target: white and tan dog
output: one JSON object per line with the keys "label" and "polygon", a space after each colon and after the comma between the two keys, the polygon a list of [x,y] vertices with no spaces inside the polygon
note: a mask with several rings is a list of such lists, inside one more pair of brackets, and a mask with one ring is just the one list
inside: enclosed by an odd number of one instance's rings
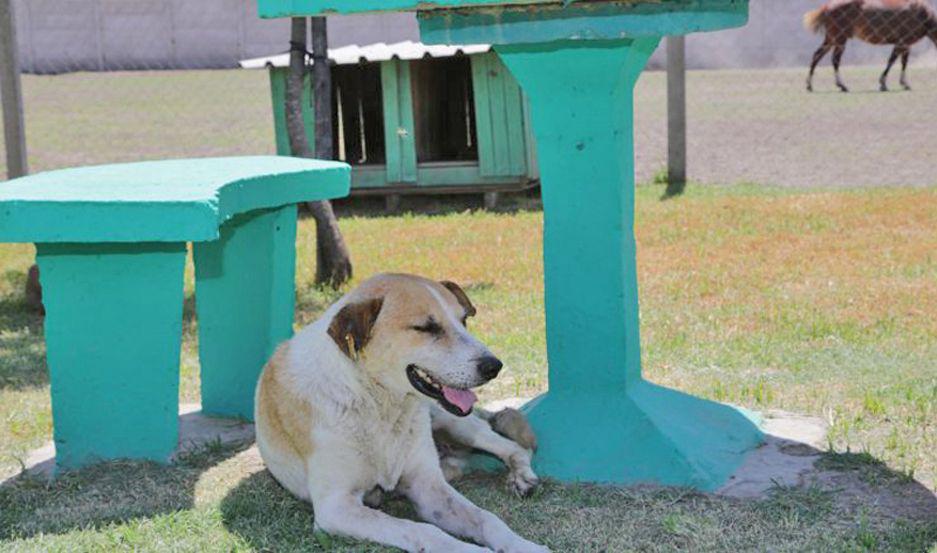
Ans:
{"label": "white and tan dog", "polygon": [[[448,553],[490,551],[510,553],[544,552],[548,550],[517,535],[502,520],[466,500],[445,479],[432,435],[434,429],[469,447],[486,450],[504,460],[510,470],[510,481],[522,495],[538,483],[530,465],[530,451],[494,432],[486,421],[471,415],[476,398],[471,389],[496,377],[503,364],[466,329],[465,322],[476,310],[458,285],[405,275],[381,275],[369,279],[328,309],[323,317],[280,347],[263,371],[256,392],[256,430],[258,447],[270,472],[288,491],[312,503],[317,527],[326,532],[378,542],[411,551]],[[376,488],[399,492],[411,500],[425,524],[396,518],[364,505],[364,497]],[[463,537],[485,546],[479,547],[452,537]]]}

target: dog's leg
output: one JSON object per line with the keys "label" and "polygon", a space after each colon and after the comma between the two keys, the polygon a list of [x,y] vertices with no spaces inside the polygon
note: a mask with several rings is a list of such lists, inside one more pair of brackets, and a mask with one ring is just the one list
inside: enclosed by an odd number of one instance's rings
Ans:
{"label": "dog's leg", "polygon": [[371,473],[371,467],[361,459],[343,453],[344,449],[340,447],[328,447],[327,442],[322,442],[323,450],[314,461],[307,461],[307,487],[313,508],[316,527],[327,533],[376,542],[413,552],[454,551],[460,553],[479,553],[488,550],[461,541],[445,533],[435,526],[392,517],[378,510],[365,506],[364,498],[370,490],[360,488],[360,482]]}
{"label": "dog's leg", "polygon": [[515,492],[522,496],[529,495],[538,484],[540,480],[531,468],[531,452],[523,448],[515,442],[496,433],[487,422],[475,416],[457,417],[434,405],[431,413],[433,430],[445,432],[453,440],[468,447],[488,452],[502,460],[509,467],[509,481]]}
{"label": "dog's leg", "polygon": [[[495,515],[476,506],[460,494],[444,479],[438,464],[430,462],[417,463],[404,474],[399,488],[414,504],[420,517],[455,535],[462,536],[483,544],[498,552],[509,553],[548,553],[548,549],[520,537]],[[427,456],[417,456],[417,459],[425,460]]]}
{"label": "dog's leg", "polygon": [[316,526],[325,532],[363,540],[367,540],[399,548],[411,552],[442,552],[473,553],[490,552],[490,550],[458,540],[432,525],[395,518],[384,513],[364,506],[360,498],[350,494],[334,494],[332,495],[313,499]]}

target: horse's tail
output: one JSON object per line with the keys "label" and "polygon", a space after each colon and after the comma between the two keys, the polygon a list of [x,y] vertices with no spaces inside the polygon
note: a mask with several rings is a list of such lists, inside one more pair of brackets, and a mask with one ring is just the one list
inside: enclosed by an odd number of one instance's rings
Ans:
{"label": "horse's tail", "polygon": [[817,33],[826,25],[826,9],[825,6],[806,13],[803,22],[805,28],[810,32]]}

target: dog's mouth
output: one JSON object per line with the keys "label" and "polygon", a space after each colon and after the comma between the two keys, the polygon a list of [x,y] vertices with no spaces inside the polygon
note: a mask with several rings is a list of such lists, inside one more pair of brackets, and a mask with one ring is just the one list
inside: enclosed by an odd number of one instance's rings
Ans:
{"label": "dog's mouth", "polygon": [[425,371],[416,366],[411,364],[406,369],[407,376],[412,386],[421,393],[435,400],[447,411],[457,416],[463,417],[471,414],[474,404],[477,400],[476,396],[471,390],[449,387],[437,381]]}

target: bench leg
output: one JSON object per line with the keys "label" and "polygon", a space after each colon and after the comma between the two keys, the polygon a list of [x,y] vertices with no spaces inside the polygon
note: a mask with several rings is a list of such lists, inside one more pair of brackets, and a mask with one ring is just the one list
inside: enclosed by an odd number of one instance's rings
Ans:
{"label": "bench leg", "polygon": [[179,368],[182,324],[183,276],[186,254],[185,243],[149,244],[37,244],[37,260],[41,269],[46,310],[45,335],[50,376],[57,469],[73,469],[99,460],[132,458],[166,461],[177,446]]}
{"label": "bench leg", "polygon": [[196,278],[196,302],[198,319],[202,409],[207,414],[253,419],[254,390],[262,367],[279,343],[291,337],[295,300],[295,275],[296,206],[255,212],[236,217],[222,227],[220,240],[194,244]]}

